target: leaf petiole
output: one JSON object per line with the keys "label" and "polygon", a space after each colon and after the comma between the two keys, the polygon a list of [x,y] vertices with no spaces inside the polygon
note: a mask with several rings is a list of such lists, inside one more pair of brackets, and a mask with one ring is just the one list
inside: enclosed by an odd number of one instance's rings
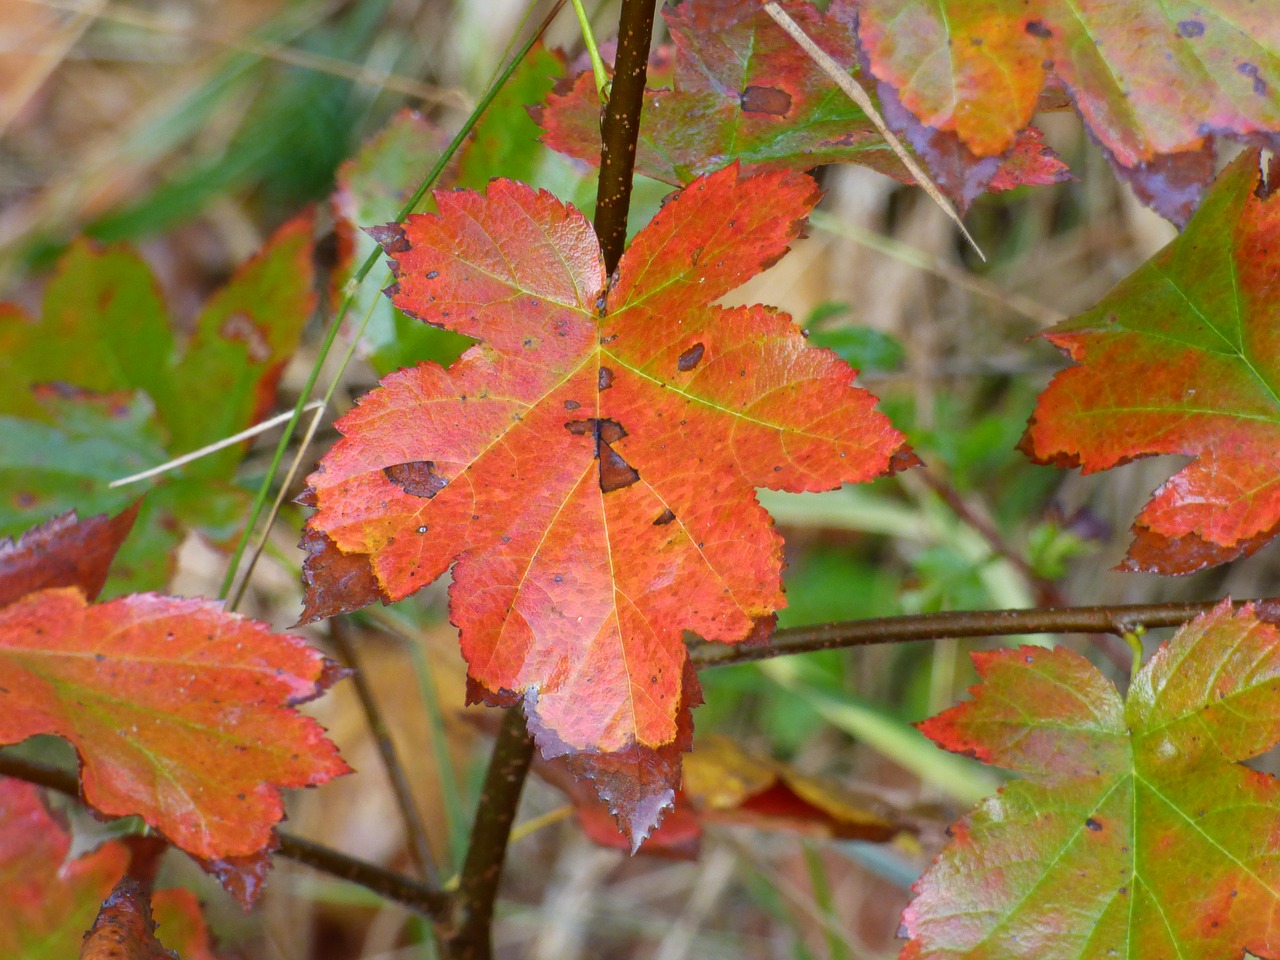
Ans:
{"label": "leaf petiole", "polygon": [[585,46],[591,62],[597,93],[602,104],[606,102],[608,98],[609,79],[592,30],[589,17],[581,0],[572,0],[573,6],[580,28]]}

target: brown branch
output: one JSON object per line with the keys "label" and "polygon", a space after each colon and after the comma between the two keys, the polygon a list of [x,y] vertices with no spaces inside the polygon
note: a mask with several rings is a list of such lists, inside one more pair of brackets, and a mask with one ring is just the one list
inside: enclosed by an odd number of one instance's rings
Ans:
{"label": "brown branch", "polygon": [[534,743],[528,732],[522,709],[517,706],[508,709],[499,732],[478,804],[467,855],[461,874],[456,898],[457,923],[444,939],[444,953],[451,960],[489,960],[492,954],[492,929],[493,909],[503,868],[507,846],[523,786],[533,757]]}
{"label": "brown branch", "polygon": [[352,669],[351,679],[385,769],[404,823],[410,854],[420,874],[429,885],[439,888],[440,883],[425,824],[416,806],[404,767],[400,760],[374,692],[360,666],[355,648],[350,636],[348,626],[340,616],[330,619],[330,638],[343,665]]}
{"label": "brown branch", "polygon": [[622,0],[618,34],[618,44],[610,95],[601,122],[602,150],[594,225],[602,247],[607,275],[612,274],[620,259],[625,245],[634,166],[655,10],[655,0]]}
{"label": "brown branch", "polygon": [[[452,899],[439,889],[324,846],[283,832],[278,832],[279,856],[310,866],[320,871],[351,882],[440,922],[445,921],[451,915]],[[0,775],[12,777],[82,800],[78,779],[72,773],[50,766],[0,752]]]}
{"label": "brown branch", "polygon": [[[729,646],[698,641],[690,647],[690,657],[699,669],[835,648],[953,638],[1048,633],[1107,633],[1121,635],[1136,628],[1174,627],[1217,606],[1219,600],[1183,603],[1021,609],[927,614],[870,619],[777,631],[767,644],[756,646]],[[1252,603],[1260,618],[1280,622],[1280,597],[1233,601],[1234,609]]]}

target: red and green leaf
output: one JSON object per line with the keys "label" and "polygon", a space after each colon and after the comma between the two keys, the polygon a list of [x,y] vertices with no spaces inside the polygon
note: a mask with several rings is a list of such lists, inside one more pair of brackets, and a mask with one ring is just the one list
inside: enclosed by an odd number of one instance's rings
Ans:
{"label": "red and green leaf", "polygon": [[1057,375],[1042,395],[1022,443],[1034,460],[1095,472],[1150,454],[1181,454],[1195,459],[1159,489],[1137,518],[1126,568],[1170,574],[1186,573],[1254,552],[1280,529],[1280,245],[1280,198],[1268,195],[1259,182],[1258,152],[1247,152],[1225,171],[1185,231],[1090,310],[1044,335],[1078,364]]}
{"label": "red and green leaf", "polygon": [[1126,699],[1086,660],[1066,649],[1024,648],[973,655],[982,680],[969,700],[920,725],[941,746],[1023,774],[952,827],[952,841],[915,886],[917,897],[905,912],[906,958],[1102,958],[1114,956],[1209,958],[1280,955],[1280,792],[1275,779],[1241,764],[1280,743],[1280,631],[1245,608],[1235,613],[1226,602],[1182,628],[1135,676]]}
{"label": "red and green leaf", "polygon": [[[780,169],[806,170],[827,163],[858,163],[909,183],[913,179],[869,118],[815,65],[806,53],[755,2],[688,1],[662,10],[675,45],[673,76],[671,51],[660,50],[651,64],[635,164],[640,174],[678,185],[737,161],[749,172]],[[1064,164],[1039,142],[1039,132],[1029,131],[1008,145],[1006,159],[976,157],[954,138],[932,144],[924,159],[938,182],[963,207],[985,189],[1009,189],[1018,185],[1055,183],[1069,177]],[[548,144],[588,163],[600,162],[599,101],[592,74],[588,71],[550,96],[539,113]],[[807,2],[781,4],[811,37],[839,63],[858,73],[853,0],[835,0],[824,14]]]}
{"label": "red and green leaf", "polygon": [[[789,318],[762,307],[723,309],[710,304],[782,255],[817,196],[812,180],[792,172],[742,179],[734,167],[697,181],[667,204],[624,253],[616,281],[607,285],[597,239],[583,216],[548,195],[508,181],[494,181],[487,197],[465,192],[436,194],[440,215],[418,217],[378,232],[394,263],[393,302],[410,314],[481,341],[447,370],[428,364],[391,375],[338,424],[343,435],[309,480],[309,499],[318,509],[308,526],[341,554],[367,556],[380,592],[393,601],[408,596],[454,566],[450,605],[473,681],[493,699],[521,696],[542,750],[597,756],[597,767],[653,775],[627,753],[670,750],[688,724],[686,704],[697,701],[681,633],[687,629],[719,642],[739,642],[767,627],[782,602],[780,542],[753,489],[820,490],[881,475],[903,443],[866,393],[852,386],[853,371],[828,351],[809,349]],[[678,746],[639,797],[630,794],[615,804],[636,838],[646,835],[662,806],[634,819],[653,797],[678,785]],[[327,592],[313,571],[311,595]],[[352,599],[349,609],[374,599],[366,593]]]}
{"label": "red and green leaf", "polygon": [[856,0],[858,36],[872,75],[897,96],[908,111],[927,126],[951,134],[980,157],[1005,153],[1030,121],[1046,83],[1066,88],[1094,138],[1101,144],[1115,168],[1159,213],[1184,224],[1213,173],[1213,137],[1280,145],[1280,19],[1269,4],[1236,0],[1159,4],[1135,0],[1095,0],[1076,4],[1058,0]]}

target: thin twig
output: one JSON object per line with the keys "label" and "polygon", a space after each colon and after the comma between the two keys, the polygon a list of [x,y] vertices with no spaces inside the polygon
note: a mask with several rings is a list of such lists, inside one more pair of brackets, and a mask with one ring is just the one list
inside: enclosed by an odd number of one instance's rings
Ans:
{"label": "thin twig", "polygon": [[[355,884],[440,922],[444,922],[451,914],[452,904],[449,896],[437,888],[313,842],[282,832],[278,832],[278,855]],[[81,799],[80,785],[75,775],[60,769],[0,752],[0,774],[37,785],[77,799]]]}
{"label": "thin twig", "polygon": [[[1150,628],[1175,627],[1218,606],[1219,600],[1181,603],[1015,609],[940,613],[891,617],[779,630],[765,646],[729,646],[698,641],[690,646],[690,657],[699,669],[829,649],[952,638],[1055,633],[1108,633],[1121,636],[1137,627]],[[1232,602],[1234,610],[1252,603],[1261,618],[1280,622],[1280,596]]]}
{"label": "thin twig", "polygon": [[499,732],[478,804],[467,855],[461,872],[457,897],[457,925],[445,939],[446,956],[453,960],[490,960],[492,953],[492,932],[493,910],[510,836],[523,786],[533,757],[534,743],[528,732],[522,709],[517,706],[508,709]]}
{"label": "thin twig", "polygon": [[341,661],[352,670],[351,680],[385,769],[404,822],[410,855],[425,881],[436,888],[440,886],[439,876],[425,824],[415,804],[409,782],[374,692],[367,677],[361,669],[355,647],[351,640],[348,625],[341,616],[330,619],[330,639]]}
{"label": "thin twig", "polygon": [[[226,437],[186,454],[141,472],[111,481],[108,488],[116,488],[162,474],[258,435],[289,420],[293,415],[292,410],[273,417],[230,436]],[[319,410],[323,405],[318,401],[313,401],[305,406],[304,410]]]}
{"label": "thin twig", "polygon": [[618,45],[610,94],[601,123],[602,148],[594,228],[599,238],[604,258],[606,275],[612,274],[620,259],[625,245],[634,167],[655,9],[655,0],[623,0],[619,20]]}
{"label": "thin twig", "polygon": [[862,85],[810,38],[804,31],[777,3],[769,2],[764,5],[764,10],[810,57],[814,62],[868,117],[916,181],[956,225],[962,234],[985,263],[986,257],[967,229],[953,206],[887,125]]}

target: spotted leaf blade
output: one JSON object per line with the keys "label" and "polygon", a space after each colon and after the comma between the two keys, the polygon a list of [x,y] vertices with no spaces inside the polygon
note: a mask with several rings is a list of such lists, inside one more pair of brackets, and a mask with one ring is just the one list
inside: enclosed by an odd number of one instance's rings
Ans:
{"label": "spotted leaf blade", "polygon": [[1214,136],[1249,143],[1280,144],[1280,18],[1270,4],[1239,0],[1151,3],[1140,0],[983,0],[857,0],[858,35],[872,74],[895,92],[907,110],[928,126],[954,134],[980,157],[1004,153],[1030,120],[1045,84],[1065,86],[1089,129],[1116,168],[1158,212],[1184,224],[1213,174]]}
{"label": "spotted leaf blade", "polygon": [[1249,151],[1226,170],[1187,229],[1088,312],[1057,326],[1045,336],[1078,364],[1057,375],[1041,396],[1021,446],[1037,461],[1098,471],[1153,454],[1182,454],[1196,459],[1159,489],[1137,518],[1127,568],[1167,574],[1184,574],[1254,552],[1275,535],[1280,520],[1280,198],[1261,196],[1257,152]]}
{"label": "spotted leaf blade", "polygon": [[1226,603],[1188,624],[1139,671],[1125,700],[1084,658],[1067,650],[1030,648],[974,654],[981,681],[970,700],[922,724],[925,733],[946,748],[1022,774],[952,827],[952,841],[914,887],[917,897],[905,912],[906,958],[1164,958],[1191,960],[1240,956],[1245,949],[1263,958],[1280,955],[1280,794],[1275,779],[1239,764],[1280,742],[1280,631],[1245,608],[1237,613]]}
{"label": "spotted leaf blade", "polygon": [[[520,695],[543,753],[594,756],[601,783],[633,838],[646,836],[678,783],[678,756],[697,682],[686,674],[685,629],[720,642],[738,642],[768,627],[781,604],[781,541],[753,489],[820,490],[884,473],[903,442],[834,353],[809,348],[789,318],[763,307],[724,309],[710,304],[782,255],[818,195],[811,179],[785,171],[743,180],[736,167],[696,180],[639,233],[607,288],[597,239],[583,216],[549,195],[509,181],[493,181],[487,195],[437,193],[438,214],[379,231],[398,277],[391,298],[405,312],[481,341],[447,370],[429,364],[392,374],[337,425],[343,434],[308,482],[317,512],[309,524],[343,553],[367,556],[382,592],[393,601],[410,595],[454,566],[450,608],[474,684],[502,703]],[[619,772],[631,765],[646,785],[637,791],[619,789]],[[322,571],[313,570],[311,592],[321,590]],[[376,592],[363,591],[352,606],[368,602]]]}

